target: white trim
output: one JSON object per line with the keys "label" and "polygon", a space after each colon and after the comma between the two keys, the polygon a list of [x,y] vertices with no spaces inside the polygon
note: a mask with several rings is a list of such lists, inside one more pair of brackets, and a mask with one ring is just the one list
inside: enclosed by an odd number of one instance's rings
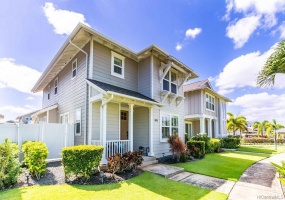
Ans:
{"label": "white trim", "polygon": [[133,127],[134,117],[134,104],[129,104],[128,125],[128,134],[129,132],[128,137],[129,135],[128,140],[130,140],[130,150],[133,151],[133,129],[134,125]]}
{"label": "white trim", "polygon": [[[125,61],[125,57],[113,51],[111,51],[111,75],[115,76],[116,77],[124,79],[124,75]],[[119,73],[114,72],[114,59],[115,57],[121,60],[122,60],[122,66],[117,66],[120,67],[121,67],[122,71],[122,74],[117,74]]]}
{"label": "white trim", "polygon": [[33,117],[34,117],[39,115],[43,113],[49,111],[47,110],[51,110],[54,109],[58,107],[57,103],[56,105],[51,106],[38,111],[38,112],[35,113],[30,116]]}
{"label": "white trim", "polygon": [[[72,63],[72,68],[71,66],[72,70],[72,74],[71,72],[72,76],[71,80],[72,78],[72,80],[76,78],[77,76],[77,71],[78,73],[77,69],[78,63],[77,64],[77,59],[78,58],[74,59]],[[73,68],[74,62],[76,64],[75,69]],[[73,71],[75,71],[75,76],[73,76]]]}
{"label": "white trim", "polygon": [[174,116],[178,118],[178,127],[177,125],[178,130],[177,135],[181,136],[180,135],[179,133],[180,131],[180,127],[181,129],[179,115],[170,113],[171,112],[167,112],[161,111],[160,114],[160,131],[159,129],[160,135],[160,142],[167,142],[168,138],[164,138],[163,140],[162,135],[162,116],[165,115],[169,115],[170,117],[170,124],[169,126],[170,130],[169,135],[172,135],[172,117]]}
{"label": "white trim", "polygon": [[206,118],[217,119],[217,117],[205,114],[195,114],[191,115],[184,115],[184,118],[185,120],[190,119],[203,117]]}
{"label": "white trim", "polygon": [[205,113],[204,112],[203,108],[204,106],[203,107],[204,103],[203,98],[204,94],[203,96],[203,90],[201,90],[200,100],[201,114]]}
{"label": "white trim", "polygon": [[64,119],[64,115],[62,114],[60,114],[59,121],[59,123],[63,124]]}
{"label": "white trim", "polygon": [[149,151],[148,156],[154,156],[153,145],[153,107],[149,107],[149,149],[150,147]]}
{"label": "white trim", "polygon": [[[81,136],[82,128],[82,110],[81,108],[77,108],[75,111],[75,121],[74,119],[75,127],[75,131],[74,129],[75,136]],[[78,133],[76,133],[76,123],[79,123],[76,121],[81,121],[79,122],[80,124],[80,132]],[[80,118],[81,119],[77,120],[77,114],[78,110],[80,113]],[[89,107],[90,112],[89,115],[89,117],[91,112],[91,121],[92,119],[92,106],[91,108]],[[91,131],[92,129],[92,123],[89,123],[89,131],[91,126]]]}
{"label": "white trim", "polygon": [[[164,91],[162,90],[168,91],[173,94],[177,95],[179,94],[178,83],[178,72],[175,70],[171,69],[165,74],[169,73],[169,80],[165,79],[165,75],[161,82],[161,90]],[[169,90],[165,90],[163,87],[163,82],[164,78],[167,82],[168,80],[169,86]],[[176,86],[176,93],[173,93],[171,90],[171,84],[175,84]],[[171,75],[173,72],[176,76],[176,81],[174,82],[172,81],[171,76]]]}
{"label": "white trim", "polygon": [[101,94],[98,94],[93,96],[89,98],[89,103],[98,101],[102,100],[103,96],[102,92]]}
{"label": "white trim", "polygon": [[[216,107],[215,102],[215,97],[212,95],[206,92],[205,93],[205,110],[212,112],[216,113],[215,112],[216,108],[215,107]],[[213,99],[213,104],[212,102],[208,102],[209,104],[214,106],[214,109],[215,110],[208,109],[206,105],[207,103],[207,96],[206,98],[207,95]]]}
{"label": "white trim", "polygon": [[[162,76],[160,78],[160,83],[162,83],[164,78],[165,78],[166,75],[169,71],[173,63],[169,61],[167,64],[165,64],[161,62],[161,66],[160,69],[162,73]],[[164,72],[162,71],[165,70]]]}
{"label": "white trim", "polygon": [[119,104],[118,108],[119,106],[119,120],[118,127],[119,129],[118,128],[119,132],[118,130],[119,134],[119,140],[121,140],[121,103],[117,103]]}
{"label": "white trim", "polygon": [[106,91],[96,85],[90,81],[88,80],[86,80],[88,84],[96,90],[101,93],[106,94]]}
{"label": "white trim", "polygon": [[153,74],[154,62],[153,64],[154,61],[152,53],[151,55],[150,60],[151,64],[150,62],[150,69],[151,67],[150,72],[150,80],[151,84],[150,82],[151,86],[151,98],[153,98],[153,76],[154,78]]}
{"label": "white trim", "polygon": [[[58,94],[58,78],[59,77],[55,78],[54,83],[54,96],[56,96]],[[55,84],[56,82],[57,84]]]}
{"label": "white trim", "polygon": [[[65,112],[67,113],[64,113],[64,123],[65,123],[69,123],[70,121],[69,116],[69,112]],[[67,122],[66,121],[66,115],[67,117]]]}
{"label": "white trim", "polygon": [[89,79],[93,79],[93,64],[94,66],[93,61],[94,52],[93,43],[94,45],[93,37],[90,41],[90,46],[89,61]]}

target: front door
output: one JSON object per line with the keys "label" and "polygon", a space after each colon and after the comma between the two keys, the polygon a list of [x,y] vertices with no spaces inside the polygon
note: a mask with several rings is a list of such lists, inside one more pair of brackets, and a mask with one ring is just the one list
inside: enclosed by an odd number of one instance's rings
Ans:
{"label": "front door", "polygon": [[128,111],[121,111],[121,115],[120,119],[121,117],[120,126],[120,139],[123,140],[128,140]]}

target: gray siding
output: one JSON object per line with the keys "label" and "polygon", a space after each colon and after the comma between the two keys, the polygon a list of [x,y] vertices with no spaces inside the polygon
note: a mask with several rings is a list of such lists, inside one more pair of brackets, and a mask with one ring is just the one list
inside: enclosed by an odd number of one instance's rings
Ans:
{"label": "gray siding", "polygon": [[201,91],[199,90],[197,91],[188,92],[184,93],[185,95],[185,102],[184,100],[185,108],[185,113],[186,115],[201,114]]}
{"label": "gray siding", "polygon": [[115,103],[108,103],[107,106],[107,135],[106,137],[107,141],[110,140],[119,140],[120,136],[119,137],[120,132],[119,127],[120,120],[119,119],[120,114],[119,111],[119,104]]}
{"label": "gray siding", "polygon": [[[50,100],[47,99],[47,92],[48,86],[43,91],[43,108],[56,104],[58,104],[58,115],[57,122],[59,122],[59,115],[64,113],[69,112],[69,122],[73,123],[75,119],[75,113],[76,109],[81,108],[82,127],[82,131],[81,136],[75,136],[75,143],[76,145],[84,143],[85,117],[86,116],[85,111],[85,88],[86,80],[85,82],[86,75],[86,71],[85,54],[79,52],[62,70],[58,75],[58,93],[56,96],[54,93],[54,78],[50,83],[51,91]],[[76,78],[72,79],[72,63],[77,57],[77,74]],[[83,49],[88,53],[90,48],[88,43]]]}
{"label": "gray siding", "polygon": [[149,147],[149,109],[145,107],[139,107],[134,109],[134,131],[133,136],[134,140],[133,147],[134,151],[137,150],[139,150],[139,146],[148,147]]}
{"label": "gray siding", "polygon": [[113,85],[135,91],[138,91],[138,64],[137,62],[126,57],[125,60],[125,70],[124,79],[119,78],[111,75],[111,50],[108,48],[96,42],[94,42],[94,53],[93,60],[94,58],[93,71],[93,79]]}
{"label": "gray siding", "polygon": [[148,97],[151,97],[151,65],[150,61],[151,61],[150,57],[147,58],[139,62],[138,67],[138,92],[139,92],[144,95]]}
{"label": "gray siding", "polygon": [[92,135],[91,139],[94,140],[100,140],[100,108],[101,102],[96,102],[92,104]]}

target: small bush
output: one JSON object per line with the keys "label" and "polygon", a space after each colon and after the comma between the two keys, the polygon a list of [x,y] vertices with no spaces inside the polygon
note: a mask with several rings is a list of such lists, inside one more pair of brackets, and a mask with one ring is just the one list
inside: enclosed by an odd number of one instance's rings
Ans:
{"label": "small bush", "polygon": [[16,183],[20,172],[19,154],[19,150],[18,145],[13,143],[7,139],[6,139],[4,144],[0,144],[0,190],[1,190],[10,186]]}
{"label": "small bush", "polygon": [[210,139],[210,143],[209,148],[207,153],[215,153],[219,152],[219,150],[221,147],[221,143],[220,139],[215,138],[211,138],[213,139]]}
{"label": "small bush", "polygon": [[27,141],[29,142],[25,142],[22,146],[22,150],[24,153],[24,160],[30,171],[31,175],[36,177],[39,180],[42,174],[43,175],[45,173],[46,169],[46,161],[48,154],[48,150],[46,144],[45,144],[42,142],[35,142]]}
{"label": "small bush", "polygon": [[210,140],[211,138],[206,134],[198,133],[200,134],[198,134],[195,136],[191,137],[191,140],[198,141],[204,141],[205,143],[205,152],[207,153],[211,153],[211,145]]}
{"label": "small bush", "polygon": [[115,173],[119,173],[123,172],[128,169],[133,170],[135,169],[142,164],[143,159],[141,154],[140,151],[137,151],[133,152],[129,151],[130,152],[126,152],[122,155],[118,153],[108,158],[108,164],[107,162],[108,170],[111,174],[112,172],[113,178]]}
{"label": "small bush", "polygon": [[188,160],[189,154],[187,150],[186,150],[182,152],[181,151],[180,158],[180,162],[186,162]]}
{"label": "small bush", "polygon": [[80,146],[75,146],[67,147],[62,149],[62,163],[64,168],[65,176],[68,178],[73,173],[76,177],[81,176],[85,178],[90,178],[91,175],[98,170],[98,167],[102,158],[103,151],[104,147],[103,146],[85,145],[78,145]]}
{"label": "small bush", "polygon": [[205,155],[205,142],[203,141],[197,141],[191,140],[187,142],[187,147],[190,152],[191,153],[189,154],[195,158],[203,158]]}
{"label": "small bush", "polygon": [[240,138],[232,137],[227,137],[229,138],[225,138],[221,139],[221,147],[224,148],[234,149],[240,146],[241,140]]}
{"label": "small bush", "polygon": [[[274,144],[274,138],[244,138],[243,141],[244,144]],[[279,138],[276,140],[277,144],[284,145],[285,143],[285,139],[279,139]]]}
{"label": "small bush", "polygon": [[173,154],[173,156],[176,155],[177,157],[177,161],[181,160],[180,159],[180,154],[185,151],[186,147],[184,143],[179,136],[174,134],[174,135],[169,136],[168,141],[168,142],[170,146],[170,150]]}

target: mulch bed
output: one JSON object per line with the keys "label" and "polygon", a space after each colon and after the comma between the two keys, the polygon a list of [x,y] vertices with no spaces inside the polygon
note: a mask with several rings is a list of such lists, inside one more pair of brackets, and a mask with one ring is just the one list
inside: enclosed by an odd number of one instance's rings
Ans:
{"label": "mulch bed", "polygon": [[[83,178],[70,177],[66,182],[64,171],[60,161],[56,161],[58,162],[52,162],[47,164],[47,169],[45,173],[41,178],[42,179],[38,180],[29,176],[29,184],[27,184],[27,179],[25,175],[25,169],[23,169],[18,179],[18,181],[14,186],[14,188],[25,187],[23,186],[44,185],[49,185],[66,184],[64,183],[73,184],[85,184],[83,185],[92,184],[102,184],[102,180],[98,172],[94,174],[87,180]],[[103,184],[106,184],[120,182],[137,176],[141,174],[143,171],[139,169],[137,169],[133,171],[127,171],[124,173],[119,174],[115,174],[115,177],[113,178],[111,173],[105,172],[104,175],[104,180]]]}

